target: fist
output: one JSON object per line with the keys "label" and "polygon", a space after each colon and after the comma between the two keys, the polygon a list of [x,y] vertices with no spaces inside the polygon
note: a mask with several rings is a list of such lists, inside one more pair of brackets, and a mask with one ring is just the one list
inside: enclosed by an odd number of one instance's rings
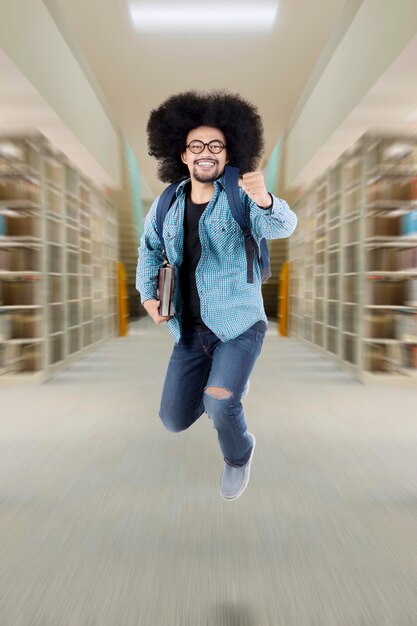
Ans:
{"label": "fist", "polygon": [[161,316],[159,313],[160,301],[156,299],[151,299],[144,301],[143,306],[147,312],[156,324],[161,324],[166,321],[172,319],[172,316]]}
{"label": "fist", "polygon": [[263,175],[260,171],[245,173],[239,177],[239,185],[246,193],[258,206],[265,208],[271,206],[271,198],[266,188]]}

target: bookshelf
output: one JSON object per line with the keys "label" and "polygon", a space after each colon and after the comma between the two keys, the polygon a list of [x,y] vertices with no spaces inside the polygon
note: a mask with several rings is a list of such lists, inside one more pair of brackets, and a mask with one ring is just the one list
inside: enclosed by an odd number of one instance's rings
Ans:
{"label": "bookshelf", "polygon": [[342,369],[363,383],[395,379],[417,381],[417,136],[382,133],[373,131],[366,134],[327,171],[299,196],[294,206],[298,219],[298,227],[290,242],[290,335],[298,338],[329,359]]}
{"label": "bookshelf", "polygon": [[89,180],[39,133],[23,136],[0,136],[0,382],[29,380],[42,382],[97,346],[99,342],[115,334],[117,329],[117,296],[116,267],[118,252],[115,209],[106,195]]}

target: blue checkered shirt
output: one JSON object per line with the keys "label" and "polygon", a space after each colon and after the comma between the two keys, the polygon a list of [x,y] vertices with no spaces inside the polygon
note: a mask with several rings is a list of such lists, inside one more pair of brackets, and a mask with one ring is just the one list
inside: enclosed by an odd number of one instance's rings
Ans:
{"label": "blue checkered shirt", "polygon": [[[230,211],[225,189],[224,175],[214,181],[214,193],[199,221],[199,234],[201,245],[201,256],[195,272],[196,284],[200,300],[201,317],[206,326],[223,342],[237,337],[259,320],[264,320],[268,326],[261,290],[261,278],[259,262],[255,255],[253,283],[247,283],[247,266],[243,233]],[[182,299],[179,272],[182,263],[184,237],[183,224],[185,201],[184,186],[190,179],[180,182],[173,204],[165,217],[163,229],[167,259],[175,268],[175,285],[173,297],[175,316],[167,322],[168,329],[177,344],[180,340],[182,329],[181,311]],[[145,219],[144,231],[140,241],[136,278],[136,288],[140,293],[141,303],[157,297],[158,272],[164,260],[163,247],[157,233],[156,222],[156,210],[159,195],[154,201]],[[276,239],[288,237],[294,232],[297,224],[297,217],[284,200],[272,196],[273,204],[269,209],[262,209],[239,187],[241,198],[250,221],[251,232],[259,246],[261,238]]]}

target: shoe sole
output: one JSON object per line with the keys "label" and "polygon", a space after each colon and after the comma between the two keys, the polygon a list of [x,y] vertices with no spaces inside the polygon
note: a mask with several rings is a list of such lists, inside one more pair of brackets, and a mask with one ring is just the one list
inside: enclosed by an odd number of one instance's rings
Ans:
{"label": "shoe sole", "polygon": [[254,435],[252,433],[251,436],[253,439],[253,446],[250,458],[248,462],[247,478],[246,483],[242,487],[240,491],[235,495],[231,497],[224,496],[220,489],[220,494],[223,499],[229,501],[234,500],[240,497],[244,492],[249,482],[250,476],[251,464],[256,444],[256,440]]}

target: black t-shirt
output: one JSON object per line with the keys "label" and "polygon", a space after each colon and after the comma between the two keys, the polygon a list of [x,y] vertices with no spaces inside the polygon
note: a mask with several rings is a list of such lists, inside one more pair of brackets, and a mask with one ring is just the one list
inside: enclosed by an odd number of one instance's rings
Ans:
{"label": "black t-shirt", "polygon": [[[183,226],[184,230],[183,262],[180,268],[179,273],[183,302],[182,320],[183,330],[190,330],[211,331],[201,319],[200,306],[200,300],[196,286],[195,271],[201,256],[201,244],[199,236],[199,221],[208,203],[196,204],[191,201],[190,192],[190,183],[187,183],[185,190],[186,195]],[[263,320],[260,320],[251,327],[260,330],[266,330],[267,326]]]}
{"label": "black t-shirt", "polygon": [[191,201],[189,183],[186,189],[186,196],[184,216],[184,237],[183,262],[179,272],[183,302],[182,320],[184,329],[198,328],[201,330],[209,330],[202,320],[200,313],[200,301],[196,286],[195,271],[201,256],[201,246],[198,228],[200,218],[209,203],[196,204]]}

